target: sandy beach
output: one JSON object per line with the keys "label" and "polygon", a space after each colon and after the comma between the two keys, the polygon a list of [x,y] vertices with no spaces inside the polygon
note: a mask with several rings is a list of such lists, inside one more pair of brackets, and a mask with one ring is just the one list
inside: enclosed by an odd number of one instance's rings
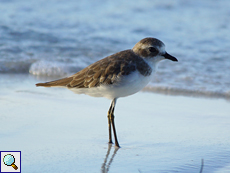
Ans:
{"label": "sandy beach", "polygon": [[31,76],[27,75],[21,75],[19,79],[17,75],[1,75],[0,106],[0,137],[1,141],[0,146],[0,151],[21,151],[22,155],[22,172],[26,173],[37,172],[112,172],[200,172],[201,168],[205,172],[210,172],[221,173],[230,171],[230,137],[229,133],[230,121],[230,102],[222,99],[217,99],[197,98],[178,96],[169,96],[145,92],[140,92],[129,97],[118,99],[117,106],[115,112],[115,121],[119,140],[121,148],[117,150],[114,146],[108,146],[107,112],[111,101],[103,98],[95,98],[84,95],[77,95],[68,90],[60,88],[36,88],[35,83],[40,81]]}

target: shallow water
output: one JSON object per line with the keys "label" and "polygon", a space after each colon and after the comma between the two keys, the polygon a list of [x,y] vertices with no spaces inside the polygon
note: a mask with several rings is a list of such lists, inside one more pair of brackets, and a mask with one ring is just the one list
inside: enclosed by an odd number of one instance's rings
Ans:
{"label": "shallow water", "polygon": [[[107,111],[109,108],[110,101],[103,98],[95,98],[84,95],[74,95],[71,91],[60,88],[38,88],[34,87],[35,79],[27,75],[0,75],[0,151],[22,151],[22,160],[21,165],[23,173],[60,172],[104,172],[108,171],[111,173],[124,172],[131,173],[135,172],[150,173],[173,173],[177,172],[188,173],[198,173],[203,166],[203,173],[229,173],[230,169],[230,138],[229,131],[230,119],[229,115],[230,109],[229,102],[222,99],[206,99],[176,96],[168,96],[144,92],[140,92],[129,97],[118,99],[115,111],[115,120],[118,138],[121,146],[120,150],[115,150],[114,145],[110,148],[107,143],[108,139]],[[5,82],[1,83],[2,78]]]}
{"label": "shallow water", "polygon": [[224,0],[217,1],[213,0],[205,0],[201,1],[195,0],[177,0],[173,1],[169,0],[159,0],[155,1],[143,0],[134,2],[130,0],[105,1],[81,0],[76,1],[52,0],[48,1],[42,0],[37,1],[25,0],[18,1],[14,0],[1,0],[0,5],[0,73],[30,73],[36,76],[51,76],[49,77],[65,76],[76,72],[90,64],[106,56],[122,50],[132,48],[136,42],[145,37],[157,37],[165,43],[167,52],[178,58],[179,62],[177,63],[166,61],[160,63],[157,74],[147,88],[153,91],[167,93],[212,96],[226,98],[230,98],[230,61],[229,57],[230,53],[229,45],[230,39],[230,1]]}

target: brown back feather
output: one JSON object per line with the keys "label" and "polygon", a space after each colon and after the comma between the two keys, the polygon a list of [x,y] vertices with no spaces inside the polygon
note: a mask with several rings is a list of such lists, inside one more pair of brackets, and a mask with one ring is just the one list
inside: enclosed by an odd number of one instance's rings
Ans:
{"label": "brown back feather", "polygon": [[99,86],[102,84],[107,84],[109,85],[114,83],[117,81],[117,77],[128,75],[137,69],[142,75],[147,76],[151,74],[151,69],[147,63],[141,58],[136,55],[132,50],[124,50],[126,51],[119,52],[113,55],[109,56],[94,63],[75,74],[69,77],[45,83],[39,83],[35,85],[38,86],[50,87],[55,86],[65,86],[69,88],[90,88]]}

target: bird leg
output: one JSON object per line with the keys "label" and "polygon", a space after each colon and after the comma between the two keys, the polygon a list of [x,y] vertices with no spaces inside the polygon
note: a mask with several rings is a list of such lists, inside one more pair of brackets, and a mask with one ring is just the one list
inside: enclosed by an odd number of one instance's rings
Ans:
{"label": "bird leg", "polygon": [[110,114],[110,109],[108,112],[108,122],[109,136],[109,142],[108,143],[110,144],[114,143],[112,141],[111,129],[111,125]]}
{"label": "bird leg", "polygon": [[120,148],[117,138],[115,126],[114,119],[114,114],[111,114],[111,122],[113,130],[115,142],[115,146],[119,147]]}
{"label": "bird leg", "polygon": [[116,97],[112,102],[108,113],[108,117],[109,121],[108,119],[109,127],[109,143],[112,142],[111,135],[111,125],[112,125],[114,136],[115,142],[115,146],[119,147],[120,148],[117,138],[115,125],[114,120],[114,111],[116,103],[116,99],[117,101]]}

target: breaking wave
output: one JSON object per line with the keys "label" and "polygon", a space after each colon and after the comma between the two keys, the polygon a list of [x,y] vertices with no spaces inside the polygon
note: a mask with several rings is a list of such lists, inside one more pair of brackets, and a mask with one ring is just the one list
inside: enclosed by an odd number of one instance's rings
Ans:
{"label": "breaking wave", "polygon": [[[54,61],[47,61],[43,60],[39,61],[32,60],[28,60],[26,61],[8,61],[0,62],[0,73],[29,73],[35,76],[40,77],[47,77],[52,79],[59,78],[66,76],[71,75],[79,71],[88,65],[79,60],[79,62],[71,63],[62,62]],[[196,87],[192,88],[188,86],[178,87],[171,85],[162,85],[158,82],[157,84],[155,79],[147,86],[142,90],[145,91],[163,94],[170,95],[175,95],[190,96],[199,97],[218,98],[222,98],[228,100],[230,100],[230,90],[225,89],[227,90],[222,89],[217,91],[212,88],[200,89]],[[158,76],[160,75],[159,73]]]}
{"label": "breaking wave", "polygon": [[230,90],[228,91],[213,91],[203,90],[195,89],[177,88],[172,87],[158,86],[148,86],[144,88],[143,91],[150,92],[158,93],[168,95],[177,95],[186,96],[199,97],[216,98],[220,98],[228,100],[230,100]]}

